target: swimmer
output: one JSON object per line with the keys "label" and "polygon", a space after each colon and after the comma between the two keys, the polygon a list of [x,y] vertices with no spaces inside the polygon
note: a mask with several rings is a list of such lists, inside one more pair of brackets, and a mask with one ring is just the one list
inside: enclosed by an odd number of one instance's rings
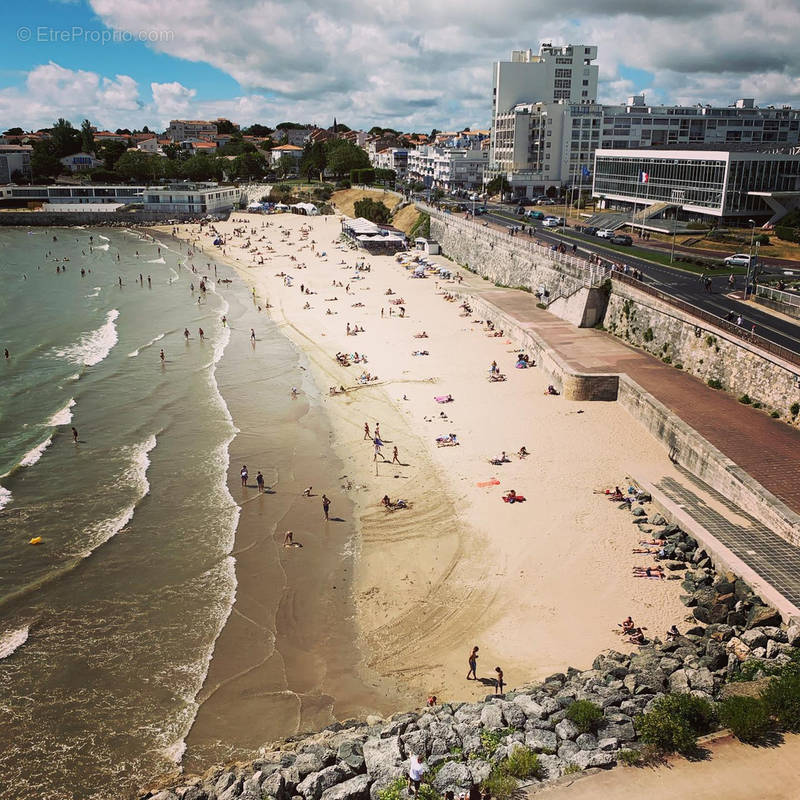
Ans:
{"label": "swimmer", "polygon": [[165,361],[165,354],[163,349],[161,349],[160,352],[160,358],[162,365]]}

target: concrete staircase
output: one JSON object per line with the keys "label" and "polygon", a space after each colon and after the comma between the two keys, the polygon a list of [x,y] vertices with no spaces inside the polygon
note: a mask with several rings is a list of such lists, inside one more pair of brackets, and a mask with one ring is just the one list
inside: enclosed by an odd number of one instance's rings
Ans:
{"label": "concrete staircase", "polygon": [[676,207],[675,203],[665,202],[659,202],[647,206],[636,212],[634,216],[634,223],[644,223],[660,214],[670,208]]}

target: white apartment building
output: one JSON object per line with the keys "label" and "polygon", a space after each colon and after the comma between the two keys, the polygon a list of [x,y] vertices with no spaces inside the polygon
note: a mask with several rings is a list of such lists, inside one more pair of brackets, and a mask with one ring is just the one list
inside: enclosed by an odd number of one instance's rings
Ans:
{"label": "white apartment building", "polygon": [[166,131],[166,136],[172,141],[177,143],[189,139],[211,139],[217,136],[218,131],[216,123],[208,121],[198,120],[171,120],[170,124]]}
{"label": "white apartment building", "polygon": [[399,181],[406,179],[408,171],[408,162],[409,150],[402,148],[390,147],[370,154],[370,163],[376,169],[394,170]]}
{"label": "white apartment building", "polygon": [[33,146],[27,145],[0,145],[0,184],[10,184],[18,178],[29,181],[32,177],[30,160]]}
{"label": "white apartment building", "polygon": [[147,211],[181,212],[199,214],[203,215],[229,211],[242,200],[242,189],[234,187],[221,187],[215,184],[177,184],[173,186],[159,187],[147,187],[142,194],[143,209]]}
{"label": "white apartment building", "polygon": [[596,149],[687,148],[716,148],[753,149],[771,146],[786,148],[800,144],[800,111],[789,108],[758,108],[752,99],[740,99],[729,107],[695,106],[648,106],[643,95],[628,97],[626,103],[614,106],[591,103],[521,103],[494,118],[490,175],[504,174],[510,182],[515,195],[532,195],[553,186],[585,184],[590,180],[584,173],[585,169],[591,170]]}
{"label": "white apartment building", "polygon": [[488,151],[479,149],[453,149],[424,146],[408,152],[408,179],[423,182],[427,188],[438,188],[448,192],[458,189],[471,189],[483,187],[484,170],[488,162]]}

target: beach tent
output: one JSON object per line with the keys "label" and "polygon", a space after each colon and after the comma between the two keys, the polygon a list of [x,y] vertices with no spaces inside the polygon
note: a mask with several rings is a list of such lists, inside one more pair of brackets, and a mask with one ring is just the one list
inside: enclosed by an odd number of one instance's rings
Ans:
{"label": "beach tent", "polygon": [[304,212],[310,216],[319,215],[319,210],[314,204],[310,203],[301,203],[292,204],[292,208],[300,210]]}
{"label": "beach tent", "polygon": [[281,210],[288,210],[289,206],[285,204],[281,203],[277,203],[275,206],[276,209]]}

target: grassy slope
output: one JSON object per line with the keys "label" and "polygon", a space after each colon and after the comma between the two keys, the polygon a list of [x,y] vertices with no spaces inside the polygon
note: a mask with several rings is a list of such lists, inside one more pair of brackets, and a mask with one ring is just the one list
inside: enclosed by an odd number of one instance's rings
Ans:
{"label": "grassy slope", "polygon": [[385,205],[391,209],[396,205],[399,199],[396,195],[388,192],[384,193],[381,189],[349,189],[347,190],[340,190],[333,193],[331,201],[335,206],[337,210],[349,217],[355,217],[354,206],[356,201],[368,197],[374,200],[384,202]]}

